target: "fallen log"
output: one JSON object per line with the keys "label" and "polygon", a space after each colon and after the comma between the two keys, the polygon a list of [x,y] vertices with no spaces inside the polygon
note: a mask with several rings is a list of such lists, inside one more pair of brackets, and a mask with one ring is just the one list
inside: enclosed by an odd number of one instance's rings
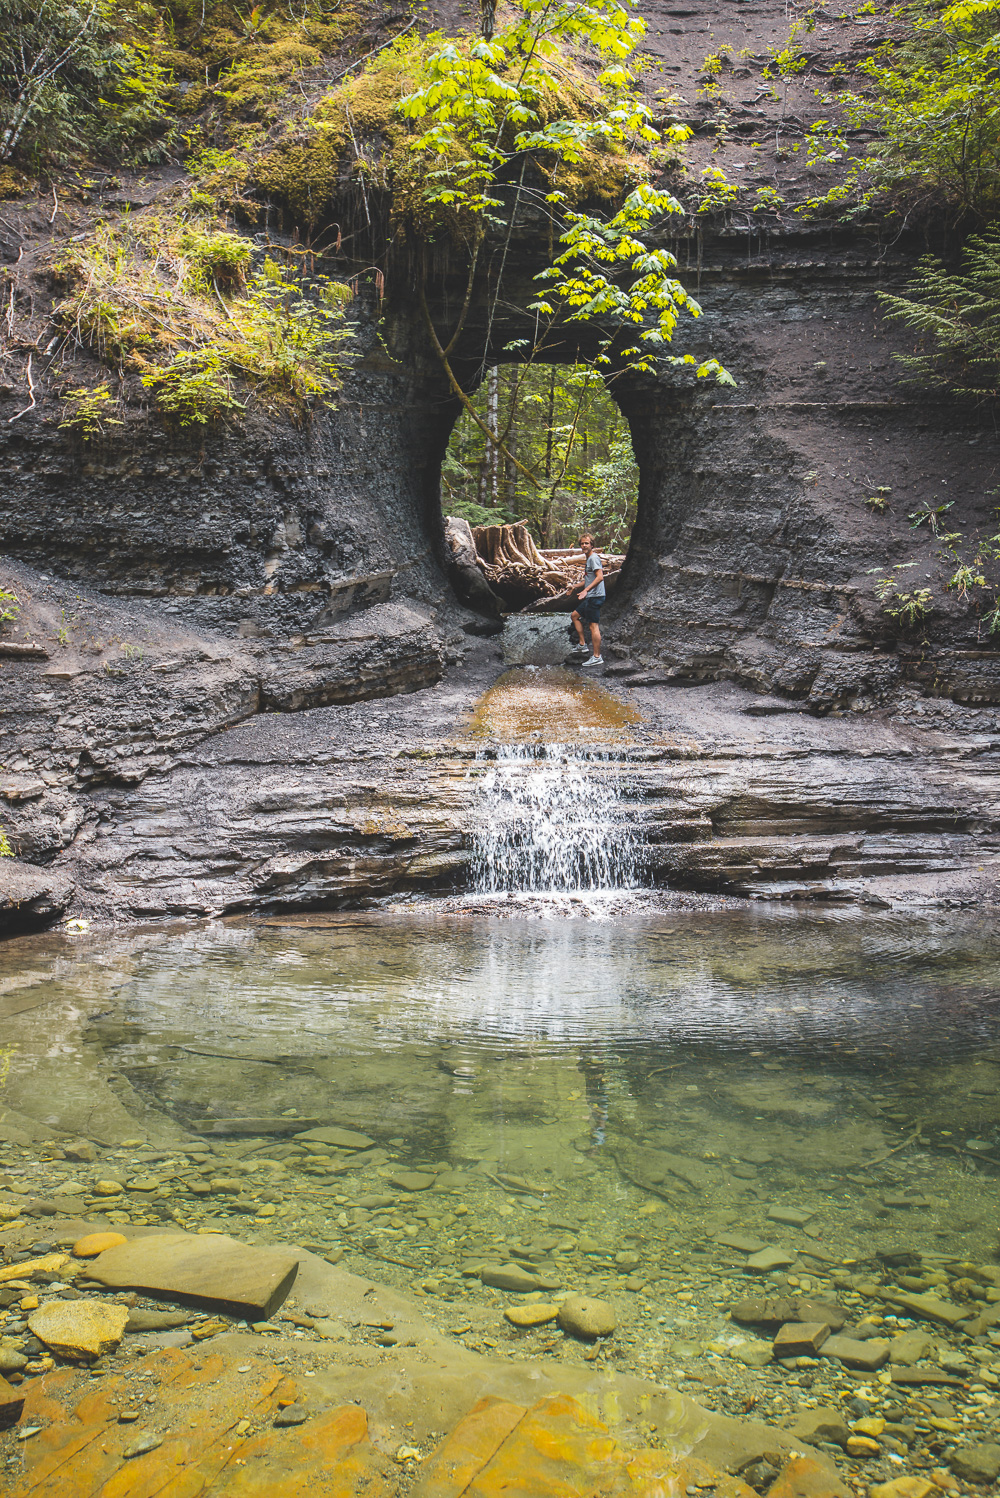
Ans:
{"label": "fallen log", "polygon": [[[539,598],[522,610],[524,612],[541,613],[550,612],[554,613],[563,612],[570,613],[576,606],[576,594],[563,589],[560,593]],[[620,575],[620,569],[613,572],[606,572],[604,576],[606,594],[609,598],[614,591]],[[582,587],[582,577],[567,587]]]}

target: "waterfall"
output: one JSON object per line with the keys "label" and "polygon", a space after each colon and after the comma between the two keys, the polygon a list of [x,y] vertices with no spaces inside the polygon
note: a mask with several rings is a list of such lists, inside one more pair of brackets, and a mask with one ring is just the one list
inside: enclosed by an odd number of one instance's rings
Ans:
{"label": "waterfall", "polygon": [[634,885],[638,863],[637,834],[627,816],[617,767],[607,754],[577,746],[508,744],[500,746],[479,780],[472,832],[474,888],[480,893],[518,892],[553,893],[623,889]]}

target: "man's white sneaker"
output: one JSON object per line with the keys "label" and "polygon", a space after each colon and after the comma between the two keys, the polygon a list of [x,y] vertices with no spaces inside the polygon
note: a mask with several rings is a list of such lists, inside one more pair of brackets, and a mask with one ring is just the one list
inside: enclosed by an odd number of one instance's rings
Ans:
{"label": "man's white sneaker", "polygon": [[590,658],[582,662],[582,668],[597,666],[603,666],[604,662],[602,656],[591,656]]}
{"label": "man's white sneaker", "polygon": [[575,645],[570,648],[569,654],[574,655],[586,656],[590,654],[589,646],[581,645]]}

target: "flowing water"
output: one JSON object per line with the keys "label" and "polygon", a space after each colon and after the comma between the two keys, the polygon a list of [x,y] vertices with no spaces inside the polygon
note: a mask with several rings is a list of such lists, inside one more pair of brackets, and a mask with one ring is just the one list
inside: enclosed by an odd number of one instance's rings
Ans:
{"label": "flowing water", "polygon": [[[303,1242],[356,1272],[415,1293],[443,1328],[496,1355],[527,1350],[501,1314],[512,1295],[489,1284],[488,1264],[514,1266],[537,1299],[580,1290],[612,1301],[620,1327],[608,1354],[622,1367],[672,1383],[689,1376],[722,1408],[779,1415],[800,1400],[837,1401],[846,1375],[835,1364],[810,1357],[752,1376],[731,1354],[755,1334],[727,1319],[728,1307],[750,1293],[837,1295],[863,1335],[895,1335],[915,1326],[899,1303],[872,1299],[871,1280],[906,1275],[903,1290],[937,1289],[974,1316],[995,1306],[987,1267],[1000,1257],[1000,943],[993,923],[970,915],[748,908],[647,913],[623,901],[603,923],[550,917],[498,921],[482,913],[461,917],[430,901],[422,908],[361,914],[284,915],[133,935],[45,935],[0,945],[0,1012],[4,1017],[3,1211],[34,1194],[81,1213],[108,1209],[94,1182],[119,1180],[111,1221],[231,1230],[244,1238]],[[526,672],[483,709],[512,730],[475,765],[477,879],[481,889],[591,893],[633,882],[642,850],[619,814],[622,765],[603,751],[560,747]],[[996,1433],[1000,1376],[1000,1314],[970,1340],[933,1325],[930,1357],[953,1357],[977,1378],[973,1430]],[[29,1139],[32,1132],[96,1140],[98,1160],[75,1163]],[[558,712],[602,713],[600,698],[567,685]],[[583,1359],[582,1345],[552,1337],[530,1344],[533,1355]],[[366,1139],[296,1137],[329,1125],[358,1132]],[[866,1400],[900,1400],[867,1374]],[[779,1256],[755,1267],[761,1249]]]}
{"label": "flowing water", "polygon": [[473,880],[476,891],[487,894],[505,892],[567,894],[585,891],[629,890],[635,882],[639,865],[639,832],[623,810],[621,779],[616,766],[598,751],[558,745],[536,746],[502,745],[478,779],[473,827]]}
{"label": "flowing water", "polygon": [[630,817],[624,800],[623,762],[607,746],[617,740],[625,742],[639,715],[598,685],[563,667],[506,671],[479,702],[470,729],[475,736],[494,740],[492,747],[480,751],[475,772],[471,831],[474,890],[480,894],[563,895],[630,890],[637,882],[641,866],[642,831]]}

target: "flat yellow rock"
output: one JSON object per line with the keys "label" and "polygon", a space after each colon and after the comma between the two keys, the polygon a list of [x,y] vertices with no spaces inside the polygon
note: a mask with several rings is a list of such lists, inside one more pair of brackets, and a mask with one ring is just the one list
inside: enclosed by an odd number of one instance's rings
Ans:
{"label": "flat yellow rock", "polygon": [[511,1324],[520,1328],[532,1328],[550,1323],[558,1319],[559,1307],[553,1304],[537,1302],[508,1308],[505,1312],[505,1317]]}
{"label": "flat yellow rock", "polygon": [[32,1260],[23,1261],[0,1268],[0,1282],[27,1279],[35,1272],[57,1272],[67,1261],[68,1255],[54,1252]]}
{"label": "flat yellow rock", "polygon": [[52,1350],[68,1358],[91,1360],[119,1345],[128,1319],[129,1308],[118,1304],[105,1304],[95,1301],[80,1300],[68,1302],[52,1301],[32,1312],[28,1318],[29,1330]]}
{"label": "flat yellow rock", "polygon": [[870,1498],[926,1498],[939,1491],[936,1484],[924,1478],[915,1476],[904,1476],[869,1488]]}
{"label": "flat yellow rock", "polygon": [[72,1249],[73,1255],[79,1258],[88,1258],[95,1257],[108,1249],[118,1246],[127,1242],[127,1238],[119,1233],[106,1231],[88,1234],[75,1242]]}

